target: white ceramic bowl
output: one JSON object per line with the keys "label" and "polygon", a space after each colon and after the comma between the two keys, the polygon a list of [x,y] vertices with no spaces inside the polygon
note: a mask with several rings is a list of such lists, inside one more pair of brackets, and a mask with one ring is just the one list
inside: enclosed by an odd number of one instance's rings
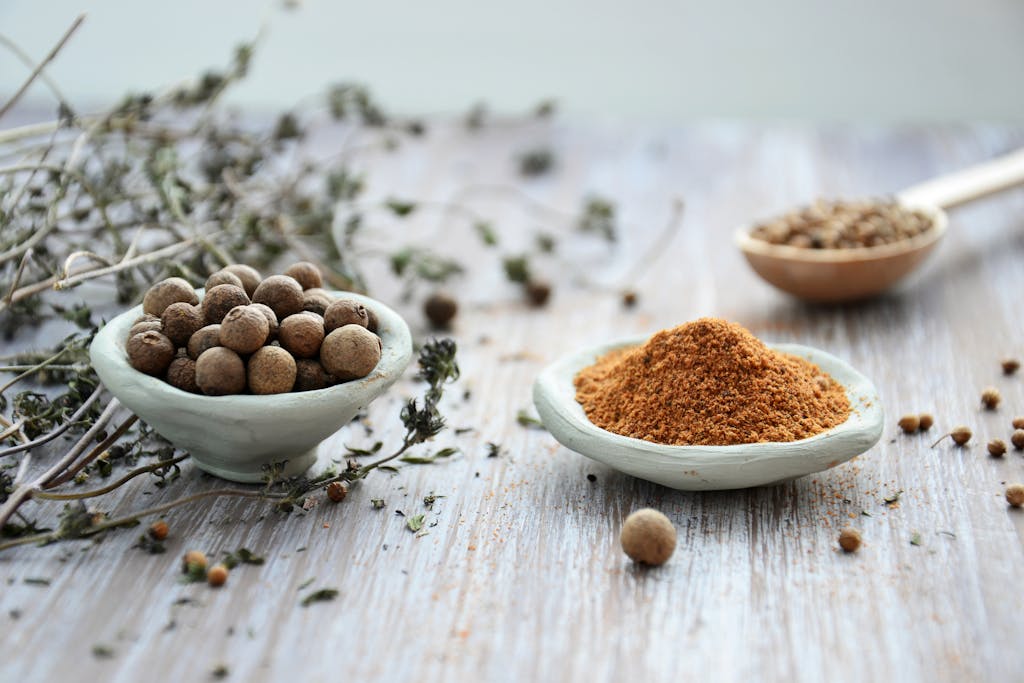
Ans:
{"label": "white ceramic bowl", "polygon": [[176,446],[188,451],[199,468],[222,478],[247,483],[263,481],[265,465],[287,461],[282,475],[291,476],[304,472],[316,461],[317,445],[352,420],[359,410],[381,394],[399,378],[412,358],[412,343],[408,326],[395,311],[368,297],[345,292],[331,292],[336,296],[354,299],[375,312],[379,321],[378,333],[382,341],[382,356],[377,366],[367,377],[320,390],[263,396],[248,395],[214,396],[195,395],[178,389],[159,378],[148,376],[130,367],[125,351],[126,335],[133,322],[143,313],[140,305],[109,321],[97,334],[90,348],[91,361],[102,382],[126,406]]}
{"label": "white ceramic bowl", "polygon": [[870,449],[880,439],[884,421],[883,409],[876,390],[870,381],[851,367],[828,353],[796,344],[769,344],[772,349],[807,358],[844,386],[851,405],[851,414],[847,421],[818,435],[795,442],[777,442],[722,446],[678,446],[659,444],[620,435],[599,428],[588,419],[581,405],[576,401],[573,381],[578,372],[609,351],[646,342],[646,337],[603,345],[568,356],[547,367],[536,379],[533,390],[534,403],[546,428],[564,446],[625,473],[673,488],[687,490],[723,490],[775,484],[833,467]]}

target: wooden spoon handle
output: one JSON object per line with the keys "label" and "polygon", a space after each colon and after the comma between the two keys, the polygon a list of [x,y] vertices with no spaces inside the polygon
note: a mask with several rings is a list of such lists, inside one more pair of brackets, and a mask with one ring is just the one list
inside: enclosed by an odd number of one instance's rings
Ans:
{"label": "wooden spoon handle", "polygon": [[956,206],[1024,183],[1024,148],[1011,153],[950,174],[914,185],[897,193],[897,197],[901,203],[912,206],[936,206],[944,209]]}

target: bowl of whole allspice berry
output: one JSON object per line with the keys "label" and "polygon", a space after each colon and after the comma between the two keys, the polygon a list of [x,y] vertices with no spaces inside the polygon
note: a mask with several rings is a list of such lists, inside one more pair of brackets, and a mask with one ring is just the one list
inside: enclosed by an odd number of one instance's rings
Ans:
{"label": "bowl of whole allspice berry", "polygon": [[172,277],[156,283],[146,292],[142,304],[112,319],[97,334],[90,349],[91,360],[100,378],[118,400],[180,449],[188,450],[199,469],[238,482],[260,482],[269,466],[278,466],[281,477],[299,474],[315,463],[317,445],[344,425],[399,378],[412,358],[410,329],[396,312],[367,296],[324,289],[319,269],[309,262],[295,263],[282,274],[264,278],[252,266],[232,264],[209,276],[203,289],[194,289],[184,278]]}

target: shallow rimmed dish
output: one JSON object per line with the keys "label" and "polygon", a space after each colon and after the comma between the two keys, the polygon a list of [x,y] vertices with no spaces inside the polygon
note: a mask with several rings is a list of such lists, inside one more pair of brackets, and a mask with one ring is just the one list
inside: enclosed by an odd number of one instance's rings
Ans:
{"label": "shallow rimmed dish", "polygon": [[225,479],[247,483],[263,481],[265,465],[286,461],[283,476],[293,476],[307,470],[316,460],[317,445],[352,420],[356,413],[385,391],[401,376],[412,358],[412,342],[408,326],[396,312],[376,300],[358,294],[336,291],[331,295],[354,299],[376,313],[382,345],[381,360],[367,377],[320,390],[261,396],[248,395],[210,396],[187,393],[158,378],[139,373],[128,364],[125,349],[126,335],[134,320],[143,314],[140,305],[112,319],[98,332],[90,348],[91,361],[99,377],[115,397],[177,447],[188,450],[198,468]]}
{"label": "shallow rimmed dish", "polygon": [[654,443],[609,432],[592,424],[575,398],[576,391],[573,381],[578,372],[611,350],[643,344],[648,338],[638,338],[598,346],[565,357],[544,369],[533,384],[533,399],[543,424],[558,441],[569,449],[628,474],[676,489],[691,490],[721,490],[773,485],[836,466],[870,449],[881,437],[884,421],[883,409],[875,387],[867,378],[836,357],[823,351],[796,344],[769,344],[769,348],[805,358],[818,366],[844,386],[851,405],[851,415],[844,423],[815,436],[795,442],[778,442],[721,446],[674,446]]}

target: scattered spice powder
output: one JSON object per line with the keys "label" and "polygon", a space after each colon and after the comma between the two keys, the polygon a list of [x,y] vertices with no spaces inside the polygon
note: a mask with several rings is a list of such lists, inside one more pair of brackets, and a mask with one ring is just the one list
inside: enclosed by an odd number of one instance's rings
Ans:
{"label": "scattered spice powder", "polygon": [[618,434],[669,445],[724,445],[766,442],[788,442],[810,437],[844,422],[850,414],[850,403],[842,386],[806,359],[771,350],[740,325],[713,318],[705,318],[657,333],[643,346],[612,351],[581,371],[575,379],[576,398],[594,425]]}

